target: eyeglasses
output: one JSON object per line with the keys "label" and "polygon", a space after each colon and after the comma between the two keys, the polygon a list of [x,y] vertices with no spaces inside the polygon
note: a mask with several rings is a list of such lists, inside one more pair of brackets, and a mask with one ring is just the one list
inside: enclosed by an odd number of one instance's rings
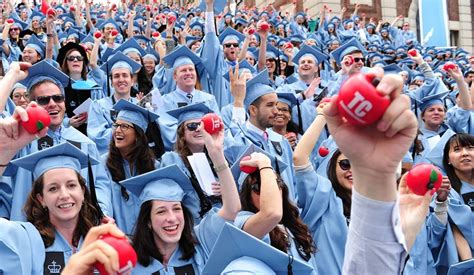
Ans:
{"label": "eyeglasses", "polygon": [[347,159],[343,159],[338,162],[339,166],[343,171],[347,171],[347,170],[351,169],[351,165],[349,160]]}
{"label": "eyeglasses", "polygon": [[66,58],[68,61],[72,61],[71,62],[75,60],[79,61],[83,61],[84,59],[84,57],[82,56],[69,56]]}
{"label": "eyeglasses", "polygon": [[189,123],[185,125],[187,129],[187,130],[192,131],[196,131],[199,127],[201,123],[202,122],[193,122]]}
{"label": "eyeglasses", "polygon": [[53,95],[51,96],[40,96],[36,97],[35,101],[40,105],[48,105],[51,99],[56,103],[60,103],[64,102],[65,98],[65,96],[63,95]]}
{"label": "eyeglasses", "polygon": [[362,57],[355,57],[353,58],[354,62],[364,62],[364,58]]}
{"label": "eyeglasses", "polygon": [[26,99],[24,100],[28,99],[28,95],[29,96],[27,93],[23,94],[22,94],[16,93],[18,94],[14,94],[13,97],[13,98],[18,100],[22,98]]}
{"label": "eyeglasses", "polygon": [[228,48],[232,48],[230,47],[238,48],[239,46],[239,44],[237,43],[228,43],[223,45],[225,46],[223,47]]}
{"label": "eyeglasses", "polygon": [[124,133],[128,131],[129,129],[134,128],[134,126],[126,124],[113,123],[112,126],[113,130],[117,130],[120,126],[121,129]]}

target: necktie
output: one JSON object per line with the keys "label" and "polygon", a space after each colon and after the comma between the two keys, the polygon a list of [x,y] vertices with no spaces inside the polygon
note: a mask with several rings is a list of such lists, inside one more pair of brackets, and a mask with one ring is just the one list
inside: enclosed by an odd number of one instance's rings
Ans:
{"label": "necktie", "polygon": [[263,138],[266,143],[268,140],[268,135],[267,131],[264,131],[263,134]]}
{"label": "necktie", "polygon": [[185,96],[188,98],[188,99],[190,103],[192,103],[193,95],[190,93]]}

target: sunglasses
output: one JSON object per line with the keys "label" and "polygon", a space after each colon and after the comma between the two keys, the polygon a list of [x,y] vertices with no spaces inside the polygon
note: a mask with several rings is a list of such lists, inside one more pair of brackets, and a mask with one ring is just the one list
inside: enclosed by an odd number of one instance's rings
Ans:
{"label": "sunglasses", "polygon": [[48,105],[51,99],[56,103],[60,103],[64,102],[65,98],[65,96],[63,95],[53,95],[51,96],[40,96],[36,97],[35,101],[40,105]]}
{"label": "sunglasses", "polygon": [[353,58],[354,62],[358,63],[356,62],[364,62],[364,58],[359,57],[355,57]]}
{"label": "sunglasses", "polygon": [[238,48],[239,46],[239,44],[237,43],[228,43],[223,45],[225,46],[223,47],[228,48],[232,48],[230,47]]}
{"label": "sunglasses", "polygon": [[196,131],[199,127],[201,124],[201,122],[193,122],[189,123],[185,125],[187,129],[187,130],[192,131]]}
{"label": "sunglasses", "polygon": [[82,56],[69,56],[66,58],[68,61],[72,61],[71,62],[75,60],[79,61],[83,61],[84,59],[84,57]]}
{"label": "sunglasses", "polygon": [[347,159],[343,159],[338,162],[339,167],[344,171],[346,171],[350,169],[351,169],[351,165],[349,160]]}
{"label": "sunglasses", "polygon": [[19,31],[19,28],[10,28],[10,31]]}

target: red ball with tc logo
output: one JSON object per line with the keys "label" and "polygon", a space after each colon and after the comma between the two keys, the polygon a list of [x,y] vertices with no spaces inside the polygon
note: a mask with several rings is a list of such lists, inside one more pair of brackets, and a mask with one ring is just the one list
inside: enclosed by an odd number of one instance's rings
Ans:
{"label": "red ball with tc logo", "polygon": [[379,120],[383,115],[390,104],[390,99],[386,96],[379,94],[375,88],[377,80],[374,75],[369,74],[365,75],[361,74],[355,74],[348,79],[341,87],[338,98],[338,108],[343,117],[350,123],[354,125],[369,125]]}
{"label": "red ball with tc logo", "polygon": [[209,113],[205,115],[204,115],[201,120],[203,124],[204,129],[211,135],[216,133],[220,131],[221,130],[222,122],[222,121],[218,115],[214,113]]}

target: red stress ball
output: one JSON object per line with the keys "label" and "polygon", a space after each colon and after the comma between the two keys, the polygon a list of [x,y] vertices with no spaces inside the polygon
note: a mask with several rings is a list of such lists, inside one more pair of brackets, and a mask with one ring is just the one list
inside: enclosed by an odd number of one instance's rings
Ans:
{"label": "red stress ball", "polygon": [[255,28],[252,27],[248,29],[248,33],[249,35],[253,35],[255,32],[256,31]]}
{"label": "red stress ball", "polygon": [[418,54],[416,49],[410,49],[408,52],[409,55],[413,57],[417,56],[417,54]]}
{"label": "red stress ball", "polygon": [[96,31],[94,34],[94,37],[98,39],[102,37],[102,33],[100,31]]}
{"label": "red stress ball", "polygon": [[353,57],[350,55],[346,56],[348,57],[345,62],[344,62],[346,66],[351,66],[355,62]]}
{"label": "red stress ball", "polygon": [[28,120],[26,121],[21,121],[21,125],[27,132],[31,134],[35,134],[45,128],[49,126],[51,122],[51,119],[48,113],[43,107],[39,106],[36,106],[32,105],[34,106],[29,106],[25,109],[28,115]]}
{"label": "red stress ball", "polygon": [[[136,266],[137,260],[137,255],[135,251],[131,245],[128,241],[126,237],[121,238],[113,236],[109,234],[105,234],[98,239],[100,239],[108,244],[114,248],[118,252],[119,260],[119,271],[115,274],[127,274]],[[103,264],[99,263],[95,263],[95,268],[102,274],[108,274]]]}
{"label": "red stress ball", "polygon": [[260,30],[264,31],[268,31],[270,27],[270,25],[266,22],[262,22],[260,25]]}
{"label": "red stress ball", "polygon": [[[249,166],[247,166],[243,165],[245,166],[240,166],[240,170],[245,173],[250,174],[251,174],[257,170],[257,167]],[[244,161],[250,160],[252,158],[249,156],[245,156],[245,157],[241,159]]]}
{"label": "red stress ball", "polygon": [[408,173],[406,177],[406,181],[407,185],[413,193],[423,197],[426,193],[426,192],[434,188],[436,192],[441,187],[442,181],[442,175],[438,168],[431,164],[418,164],[411,169]]}
{"label": "red stress ball", "polygon": [[457,65],[452,62],[446,62],[443,66],[443,70],[447,72],[450,70],[455,70],[457,67]]}
{"label": "red stress ball", "polygon": [[385,112],[390,104],[390,101],[388,97],[380,94],[376,91],[374,84],[376,80],[374,75],[368,74],[364,75],[359,73],[352,76],[342,85],[338,98],[338,108],[343,117],[347,119],[348,122],[354,125],[369,125],[379,120]]}
{"label": "red stress ball", "polygon": [[114,30],[111,31],[111,35],[113,36],[117,36],[118,35],[118,31],[114,29]]}
{"label": "red stress ball", "polygon": [[318,151],[319,155],[322,157],[324,157],[328,155],[329,153],[329,149],[327,147],[323,146],[321,146]]}
{"label": "red stress ball", "polygon": [[160,35],[160,33],[156,31],[152,33],[152,37],[154,38],[158,38]]}
{"label": "red stress ball", "polygon": [[47,15],[50,17],[54,17],[56,15],[56,11],[52,8],[50,8],[49,10],[48,8]]}
{"label": "red stress ball", "polygon": [[217,133],[221,130],[222,125],[222,121],[218,115],[214,113],[209,113],[205,115],[204,115],[201,120],[203,124],[204,129],[211,135]]}
{"label": "red stress ball", "polygon": [[14,19],[9,18],[11,19],[7,19],[6,23],[7,21],[7,23],[12,24],[14,23]]}

